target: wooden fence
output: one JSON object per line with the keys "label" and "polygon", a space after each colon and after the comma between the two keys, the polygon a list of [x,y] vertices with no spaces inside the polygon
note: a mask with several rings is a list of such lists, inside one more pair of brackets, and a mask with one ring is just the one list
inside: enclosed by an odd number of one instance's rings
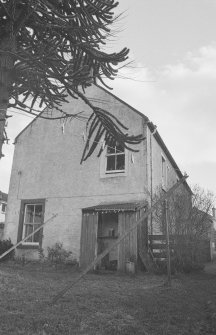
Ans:
{"label": "wooden fence", "polygon": [[[170,235],[170,254],[172,258],[179,252],[183,256],[193,256],[195,260],[202,262],[206,262],[211,261],[211,245],[210,240],[206,239],[200,240],[192,240],[189,236],[185,235]],[[154,258],[160,260],[166,260],[166,235],[149,235],[149,247],[151,250]]]}

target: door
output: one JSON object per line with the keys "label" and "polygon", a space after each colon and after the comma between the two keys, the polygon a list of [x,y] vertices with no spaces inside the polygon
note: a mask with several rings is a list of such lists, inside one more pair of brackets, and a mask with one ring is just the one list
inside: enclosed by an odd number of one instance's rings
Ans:
{"label": "door", "polygon": [[80,243],[80,266],[84,268],[90,264],[95,258],[97,255],[97,239],[98,217],[98,213],[83,213],[82,218],[81,238]]}

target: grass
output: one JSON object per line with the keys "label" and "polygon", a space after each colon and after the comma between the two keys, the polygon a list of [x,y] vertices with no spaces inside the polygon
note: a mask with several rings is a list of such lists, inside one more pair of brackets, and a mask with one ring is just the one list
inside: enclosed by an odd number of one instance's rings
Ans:
{"label": "grass", "polygon": [[165,284],[165,277],[145,274],[139,274],[133,277],[112,273],[106,274],[89,274],[68,292],[54,306],[49,304],[53,296],[79,275],[77,270],[66,268],[59,270],[35,264],[28,264],[24,266],[12,262],[0,264],[0,335],[12,334],[21,335],[52,335],[57,334],[70,335],[130,335],[135,334],[139,335],[194,334],[200,335],[216,334],[216,273],[201,273],[186,275],[179,275],[172,279],[172,285],[169,289]]}

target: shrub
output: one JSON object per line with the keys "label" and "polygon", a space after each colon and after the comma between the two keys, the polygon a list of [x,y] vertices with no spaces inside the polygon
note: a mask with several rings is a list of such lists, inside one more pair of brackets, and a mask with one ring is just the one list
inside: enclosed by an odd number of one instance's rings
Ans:
{"label": "shrub", "polygon": [[[171,274],[180,273],[185,273],[198,272],[203,270],[204,268],[204,264],[200,262],[195,262],[188,258],[182,259],[175,258],[171,258],[171,264],[170,262],[171,268]],[[158,260],[157,259],[156,264],[154,271],[157,274],[166,274],[167,272],[167,264],[166,260],[160,261],[162,260]]]}
{"label": "shrub", "polygon": [[63,248],[63,244],[61,243],[56,243],[53,247],[49,247],[47,248],[48,252],[48,261],[49,261],[57,266],[57,264],[63,264],[67,263],[68,260],[72,253],[73,252],[67,251]]}
{"label": "shrub", "polygon": [[[1,255],[6,251],[10,249],[10,248],[14,246],[13,245],[10,239],[6,239],[8,240],[0,240],[0,255]],[[11,259],[14,257],[14,250],[12,251],[1,259],[0,261],[3,261]]]}
{"label": "shrub", "polygon": [[[165,260],[156,260],[155,263],[154,272],[159,275],[166,274],[167,274],[167,261]],[[175,274],[176,271],[175,267],[174,262],[172,259],[170,264],[171,268],[171,274]]]}

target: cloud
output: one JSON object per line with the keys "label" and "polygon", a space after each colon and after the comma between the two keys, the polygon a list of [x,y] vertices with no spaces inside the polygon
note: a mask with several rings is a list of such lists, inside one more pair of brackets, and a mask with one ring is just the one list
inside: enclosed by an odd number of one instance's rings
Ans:
{"label": "cloud", "polygon": [[[190,174],[192,182],[208,188],[212,185],[212,189],[216,189],[215,168],[216,162],[216,151],[215,147],[216,139],[216,131],[215,131],[216,119],[216,44],[212,44],[208,46],[204,46],[195,52],[188,52],[182,60],[174,64],[167,64],[166,66],[156,69],[151,69],[140,63],[133,67],[124,68],[120,71],[121,77],[110,84],[114,87],[114,93],[127,102],[145,114],[158,126],[158,130],[182,171],[186,171]],[[12,160],[13,144],[9,146],[5,146],[4,150],[6,157],[1,160],[0,169],[1,182],[0,187],[3,191],[7,191]],[[25,126],[31,119],[18,114],[9,121],[8,133],[12,143],[14,138]]]}
{"label": "cloud", "polygon": [[[159,132],[179,165],[183,170],[190,165],[191,173],[195,175],[199,184],[199,179],[195,170],[197,165],[208,166],[216,163],[216,151],[215,147],[216,139],[216,131],[215,131],[216,119],[216,43],[211,45],[202,47],[196,52],[188,52],[182,61],[174,64],[169,64],[161,68],[149,71],[148,67],[124,70],[127,77],[131,76],[135,80],[139,80],[135,83],[117,79],[115,83],[115,93],[149,117],[158,127]],[[199,169],[200,173],[200,182],[204,183],[204,179],[201,175],[201,169]],[[216,181],[212,183],[212,187],[216,189]],[[212,181],[215,179],[211,169],[211,175]],[[207,181],[211,176],[206,176],[206,183],[209,185]]]}

